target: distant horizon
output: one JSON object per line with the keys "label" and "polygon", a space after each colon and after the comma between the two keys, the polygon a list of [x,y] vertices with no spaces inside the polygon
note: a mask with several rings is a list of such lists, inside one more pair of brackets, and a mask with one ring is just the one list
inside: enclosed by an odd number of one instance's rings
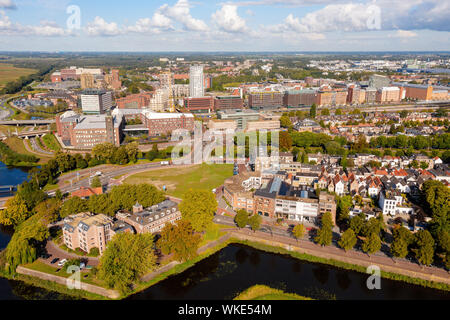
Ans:
{"label": "distant horizon", "polygon": [[366,52],[427,52],[431,49],[437,52],[450,51],[450,7],[445,0],[416,0],[412,1],[394,0],[254,0],[166,0],[114,2],[103,0],[50,0],[40,1],[18,0],[0,0],[0,50],[14,52],[184,52],[313,52],[317,53],[340,52],[354,52],[357,47]]}
{"label": "distant horizon", "polygon": [[228,53],[243,54],[321,54],[325,53],[330,54],[336,53],[343,54],[341,53],[356,54],[403,54],[407,53],[414,54],[425,54],[429,53],[434,54],[441,53],[446,54],[450,54],[450,50],[446,51],[442,50],[434,51],[416,51],[412,50],[398,51],[393,50],[383,51],[384,50],[376,51],[219,51],[170,51],[61,51],[53,50],[55,51],[29,50],[19,50],[15,51],[11,50],[12,51],[0,51],[0,54],[17,53],[45,53],[50,54],[93,53],[99,53],[103,54],[108,53],[121,53],[125,54],[129,53],[152,54],[205,54],[203,53],[212,54]]}

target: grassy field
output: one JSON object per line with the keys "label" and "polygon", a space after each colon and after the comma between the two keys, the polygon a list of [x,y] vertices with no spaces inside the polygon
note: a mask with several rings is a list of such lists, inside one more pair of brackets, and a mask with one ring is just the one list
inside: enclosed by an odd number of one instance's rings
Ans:
{"label": "grassy field", "polygon": [[15,80],[22,76],[27,76],[36,72],[38,71],[33,69],[17,68],[10,64],[4,64],[0,63],[0,87],[4,86],[7,83]]}
{"label": "grassy field", "polygon": [[42,164],[47,162],[53,157],[49,157],[38,155],[27,150],[24,144],[24,140],[21,139],[16,137],[11,137],[4,141],[12,150],[18,153],[28,155],[32,155],[37,157],[41,160],[37,164]]}
{"label": "grassy field", "polygon": [[55,136],[52,134],[47,134],[41,139],[47,148],[53,151],[57,151],[61,150],[61,147]]}
{"label": "grassy field", "polygon": [[211,165],[204,164],[185,168],[174,168],[151,171],[137,174],[125,179],[124,183],[129,184],[134,184],[147,183],[152,184],[161,189],[166,186],[168,194],[177,197],[182,198],[189,189],[200,190],[212,190],[222,185],[225,180],[233,175],[233,165],[226,164],[216,165]]}
{"label": "grassy field", "polygon": [[246,290],[237,296],[234,300],[247,300],[245,301],[254,300],[312,300],[312,299],[297,295],[298,294],[286,293],[281,290],[271,288],[267,286],[263,285],[256,285]]}

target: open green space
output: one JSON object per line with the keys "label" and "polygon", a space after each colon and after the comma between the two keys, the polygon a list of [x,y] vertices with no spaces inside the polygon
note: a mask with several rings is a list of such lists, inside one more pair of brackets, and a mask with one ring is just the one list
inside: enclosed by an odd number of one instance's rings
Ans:
{"label": "open green space", "polygon": [[217,164],[213,165],[204,164],[200,165],[182,168],[172,168],[143,172],[131,176],[124,181],[125,184],[134,184],[147,183],[152,184],[161,189],[166,186],[168,194],[177,197],[182,198],[187,191],[191,189],[196,190],[212,190],[223,184],[225,180],[233,175],[233,165],[229,164]]}
{"label": "open green space", "polygon": [[9,82],[16,80],[20,77],[23,76],[27,76],[37,72],[37,70],[33,69],[21,68],[17,68],[10,64],[6,64],[0,63],[0,87],[4,85]]}
{"label": "open green space", "polygon": [[48,157],[43,155],[30,152],[27,150],[24,144],[25,141],[19,138],[15,137],[10,137],[12,138],[9,138],[4,141],[7,146],[14,151],[20,154],[26,155],[30,155],[38,157],[41,160],[37,163],[39,164],[43,164],[48,162],[48,161],[53,158],[49,156]]}
{"label": "open green space", "polygon": [[312,300],[312,299],[295,294],[289,293],[263,285],[256,285],[251,287],[243,292],[237,296],[234,300],[292,300]]}

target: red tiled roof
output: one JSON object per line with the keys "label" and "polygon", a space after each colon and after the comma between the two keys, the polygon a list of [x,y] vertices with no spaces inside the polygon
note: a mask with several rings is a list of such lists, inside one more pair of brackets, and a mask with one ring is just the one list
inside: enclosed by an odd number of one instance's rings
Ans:
{"label": "red tiled roof", "polygon": [[74,196],[82,198],[90,197],[94,195],[98,195],[103,194],[103,190],[102,187],[96,188],[89,188],[81,187],[80,189],[71,193],[71,197],[76,197]]}

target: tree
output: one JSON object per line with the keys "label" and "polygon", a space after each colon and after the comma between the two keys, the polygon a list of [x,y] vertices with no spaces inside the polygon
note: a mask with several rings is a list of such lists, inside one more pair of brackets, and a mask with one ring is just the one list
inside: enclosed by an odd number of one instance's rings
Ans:
{"label": "tree", "polygon": [[317,108],[316,104],[314,104],[311,106],[310,113],[310,118],[315,119],[317,115]]}
{"label": "tree", "polygon": [[58,219],[59,215],[59,211],[61,206],[61,202],[57,199],[53,198],[54,199],[49,199],[37,205],[35,209],[36,214],[42,216],[46,215],[50,221],[50,222],[54,222]]}
{"label": "tree", "polygon": [[295,226],[292,231],[293,236],[298,240],[303,238],[306,232],[306,229],[304,225],[303,224],[299,224]]}
{"label": "tree", "polygon": [[131,162],[136,163],[138,159],[139,150],[137,142],[133,142],[126,145],[125,148],[129,162]]}
{"label": "tree", "polygon": [[163,254],[174,254],[174,259],[181,262],[191,260],[196,256],[199,245],[201,241],[201,236],[195,233],[191,223],[185,220],[180,220],[176,225],[172,224],[167,224],[161,232],[161,237],[158,241],[157,245],[161,249]]}
{"label": "tree", "polygon": [[158,145],[153,143],[152,150],[146,154],[148,155],[146,156],[149,161],[152,161],[158,158],[159,158],[160,154],[158,149]]}
{"label": "tree", "polygon": [[365,216],[364,214],[360,214],[360,215],[353,217],[350,221],[350,228],[354,231],[356,235],[359,235],[364,226],[365,222]]}
{"label": "tree", "polygon": [[408,250],[408,246],[405,240],[398,238],[399,239],[394,239],[391,245],[390,250],[393,256],[396,257],[400,258],[404,258],[408,255],[409,251]]}
{"label": "tree", "polygon": [[323,110],[322,108],[321,115],[324,116],[329,116],[330,114],[330,110],[328,108],[324,108]]}
{"label": "tree", "polygon": [[291,135],[287,132],[280,132],[279,137],[280,140],[279,145],[282,151],[288,151],[292,148],[292,144],[293,144]]}
{"label": "tree", "polygon": [[415,250],[416,257],[419,262],[424,265],[432,265],[434,258],[434,250],[435,242],[430,232],[426,230],[420,230],[415,236],[415,244],[416,248]]}
{"label": "tree", "polygon": [[290,116],[287,116],[283,115],[280,119],[280,121],[281,127],[286,128],[292,128],[293,125],[289,117]]}
{"label": "tree", "polygon": [[117,289],[123,293],[127,293],[131,291],[131,285],[136,281],[140,280],[142,276],[155,269],[156,263],[156,256],[154,252],[154,239],[152,234],[139,234],[135,235],[130,233],[120,233],[115,235],[108,245],[106,250],[100,260],[98,275],[99,279],[103,280],[108,287]]}
{"label": "tree", "polygon": [[97,175],[96,177],[94,177],[91,183],[91,187],[94,188],[98,188],[102,187],[102,184],[100,179]]}
{"label": "tree", "polygon": [[318,244],[322,246],[327,246],[331,244],[332,242],[332,230],[333,226],[332,217],[330,212],[327,212],[323,214],[321,221],[321,227],[318,231],[315,241]]}
{"label": "tree", "polygon": [[260,228],[262,221],[262,217],[256,214],[252,215],[249,220],[249,225],[250,225],[252,230],[255,232],[260,229]]}
{"label": "tree", "polygon": [[362,248],[363,251],[369,255],[378,252],[381,248],[381,240],[378,234],[377,233],[373,233],[369,235],[363,243]]}
{"label": "tree", "polygon": [[26,205],[25,201],[18,196],[15,196],[7,201],[6,204],[7,209],[0,211],[0,224],[7,226],[18,226],[27,219],[30,213]]}
{"label": "tree", "polygon": [[182,218],[190,222],[196,232],[201,232],[207,230],[212,223],[214,215],[217,210],[218,204],[214,194],[212,192],[204,190],[194,190],[190,189],[185,195],[184,200],[180,203],[179,208],[182,214]]}
{"label": "tree", "polygon": [[28,219],[17,227],[6,249],[5,257],[8,264],[7,272],[10,274],[14,274],[18,265],[32,263],[37,259],[37,246],[41,244],[46,239],[49,237],[49,232],[47,226],[50,221],[45,214],[36,214]]}
{"label": "tree", "polygon": [[434,235],[435,234],[442,230],[446,231],[450,231],[450,189],[443,184],[442,182],[434,180],[428,180],[423,184],[422,191],[422,196],[424,201],[425,206],[425,210],[432,213],[432,222],[431,220],[432,227],[431,229]]}
{"label": "tree", "polygon": [[342,235],[340,240],[338,241],[338,245],[346,251],[350,250],[351,249],[356,245],[357,241],[356,235],[352,229],[347,229]]}
{"label": "tree", "polygon": [[104,144],[99,144],[95,146],[92,150],[92,156],[98,160],[102,162],[109,163],[113,160],[113,157],[116,151],[117,147],[115,146],[111,143],[102,143]]}
{"label": "tree", "polygon": [[70,215],[85,212],[89,211],[88,210],[88,201],[82,199],[78,197],[72,197],[64,202],[61,207],[60,210],[60,214],[61,218],[64,218]]}
{"label": "tree", "polygon": [[236,216],[235,217],[235,221],[239,228],[245,228],[247,225],[249,221],[249,214],[246,210],[242,210],[242,209],[238,211]]}

